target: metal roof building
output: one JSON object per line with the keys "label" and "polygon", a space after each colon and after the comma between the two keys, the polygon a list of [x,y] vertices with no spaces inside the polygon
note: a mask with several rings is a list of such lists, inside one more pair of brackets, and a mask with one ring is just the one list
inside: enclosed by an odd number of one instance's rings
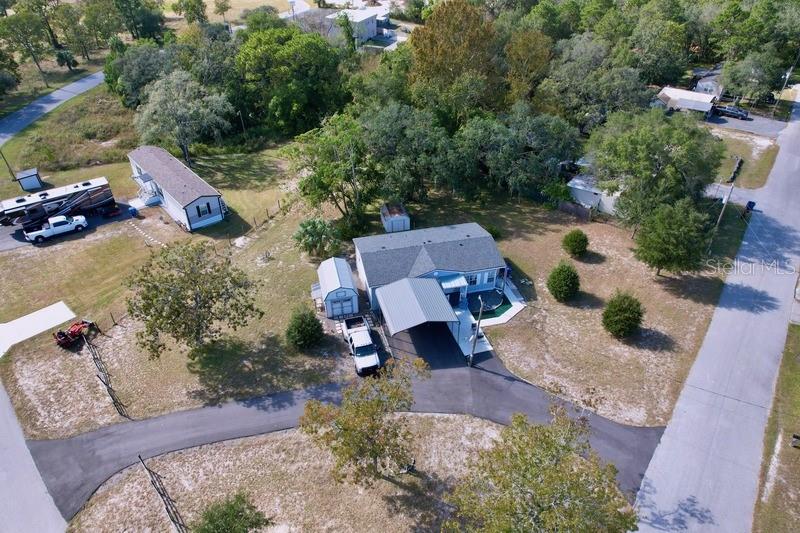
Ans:
{"label": "metal roof building", "polygon": [[317,270],[319,282],[312,287],[312,296],[324,303],[327,318],[337,318],[358,313],[358,294],[353,281],[351,268],[345,259],[336,257],[327,259],[321,263]]}
{"label": "metal roof building", "polygon": [[375,293],[391,336],[397,333],[428,322],[458,323],[459,320],[436,280],[429,278],[406,278],[378,288]]}

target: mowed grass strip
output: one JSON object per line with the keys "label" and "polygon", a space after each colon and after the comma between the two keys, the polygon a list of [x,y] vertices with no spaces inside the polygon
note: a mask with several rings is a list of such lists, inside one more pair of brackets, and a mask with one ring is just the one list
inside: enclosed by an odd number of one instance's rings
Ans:
{"label": "mowed grass strip", "polygon": [[764,441],[764,454],[761,476],[761,485],[755,511],[753,531],[758,532],[795,531],[800,520],[800,450],[791,446],[792,434],[800,434],[800,325],[790,325],[773,402],[772,410],[766,430]]}

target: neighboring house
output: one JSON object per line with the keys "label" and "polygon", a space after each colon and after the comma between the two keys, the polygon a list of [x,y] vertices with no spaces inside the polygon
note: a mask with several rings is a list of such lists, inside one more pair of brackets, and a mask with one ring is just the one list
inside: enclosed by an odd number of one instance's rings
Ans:
{"label": "neighboring house", "polygon": [[716,95],[670,87],[664,87],[657,96],[656,104],[660,105],[668,110],[692,111],[702,113],[707,116],[709,116],[717,99]]}
{"label": "neighboring house", "polygon": [[388,311],[382,308],[376,295],[376,290],[406,278],[431,278],[437,281],[439,291],[430,297],[441,297],[449,302],[452,307],[466,307],[469,293],[504,289],[506,273],[506,265],[491,235],[477,223],[460,224],[384,234],[354,239],[358,275],[365,288],[372,309],[381,310],[385,315]]}
{"label": "neighboring house", "polygon": [[402,204],[391,204],[385,203],[381,208],[380,213],[381,221],[387,233],[411,230],[410,217]]}
{"label": "neighboring house", "polygon": [[312,285],[312,298],[317,301],[319,306],[325,308],[326,317],[335,319],[357,314],[359,310],[358,299],[358,293],[354,284],[351,268],[345,259],[339,258],[329,258],[321,263],[317,270],[319,282]]}
{"label": "neighboring house", "polygon": [[587,208],[611,215],[615,215],[615,206],[619,193],[610,194],[597,186],[597,181],[595,177],[587,174],[580,174],[571,179],[567,185],[570,191],[571,196],[575,202]]}
{"label": "neighboring house", "polygon": [[720,98],[723,92],[723,87],[720,82],[719,75],[715,74],[699,79],[694,87],[693,91],[712,95],[718,99]]}
{"label": "neighboring house", "polygon": [[356,40],[359,45],[371,39],[377,35],[377,17],[378,13],[374,10],[368,9],[360,9],[356,10],[350,9],[347,9],[331,14],[325,17],[329,24],[328,35],[332,38],[340,37],[342,35],[340,27],[337,20],[342,15],[347,16],[353,27]]}
{"label": "neighboring house", "polygon": [[132,177],[139,186],[139,197],[145,205],[161,205],[174,220],[190,232],[223,220],[228,210],[219,192],[180,161],[162,148],[153,146],[141,146],[128,154],[133,173]]}

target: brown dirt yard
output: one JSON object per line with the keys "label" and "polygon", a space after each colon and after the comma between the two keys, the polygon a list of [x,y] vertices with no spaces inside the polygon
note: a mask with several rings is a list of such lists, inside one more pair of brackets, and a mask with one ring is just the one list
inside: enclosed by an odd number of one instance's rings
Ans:
{"label": "brown dirt yard", "polygon": [[[409,418],[416,438],[414,444],[418,476],[404,475],[395,483],[381,481],[368,488],[334,481],[331,476],[332,461],[328,453],[314,446],[308,438],[297,430],[293,430],[209,445],[165,455],[148,461],[148,465],[164,477],[164,481],[187,524],[194,523],[207,504],[241,491],[248,493],[259,510],[272,519],[275,525],[269,531],[438,531],[448,511],[441,497],[464,472],[469,458],[474,457],[477,450],[489,447],[499,434],[499,425],[467,416],[451,415],[403,415]],[[135,466],[118,473],[103,485],[68,527],[70,532],[141,531],[168,531],[169,523],[160,500],[154,492],[142,467]]]}
{"label": "brown dirt yard", "polygon": [[[529,299],[528,306],[507,324],[487,328],[487,334],[501,359],[517,375],[614,420],[635,425],[661,425],[666,423],[707,329],[722,286],[721,275],[703,274],[694,276],[654,275],[653,271],[634,258],[629,230],[602,222],[579,223],[571,216],[526,202],[496,200],[473,203],[434,199],[417,212],[412,212],[418,227],[473,220],[498,229],[502,234],[498,244],[502,254],[512,262],[516,284]],[[589,237],[589,254],[581,260],[572,260],[581,277],[581,292],[576,301],[565,305],[555,302],[545,287],[546,276],[561,259],[570,259],[560,246],[564,234],[574,228],[581,228]],[[630,291],[639,298],[646,310],[642,332],[627,342],[618,341],[605,332],[600,322],[604,304],[617,289]]]}
{"label": "brown dirt yard", "polygon": [[[10,319],[63,298],[79,317],[89,317],[98,321],[105,334],[94,338],[117,393],[133,418],[143,418],[177,410],[213,404],[232,398],[249,397],[352,377],[349,361],[341,355],[341,344],[332,334],[318,350],[300,354],[286,348],[282,337],[292,308],[298,304],[310,304],[309,289],[316,276],[316,264],[304,257],[294,247],[290,236],[306,213],[300,202],[244,237],[215,241],[219,249],[230,249],[237,264],[261,283],[255,300],[266,316],[235,332],[231,332],[193,360],[183,348],[173,345],[157,360],[152,360],[136,343],[137,322],[123,317],[126,296],[125,279],[151,252],[140,233],[124,223],[102,227],[81,239],[42,248],[26,247],[0,257],[0,267],[12,264],[30,254],[47,267],[29,284],[33,291],[23,294],[7,279],[0,288],[5,305],[1,319]],[[75,353],[56,347],[48,332],[12,348],[0,361],[0,374],[28,438],[60,438],[123,420],[117,416],[86,350]],[[157,209],[149,209],[139,227],[162,242],[187,237]],[[114,313],[118,325],[112,326],[110,312]]]}

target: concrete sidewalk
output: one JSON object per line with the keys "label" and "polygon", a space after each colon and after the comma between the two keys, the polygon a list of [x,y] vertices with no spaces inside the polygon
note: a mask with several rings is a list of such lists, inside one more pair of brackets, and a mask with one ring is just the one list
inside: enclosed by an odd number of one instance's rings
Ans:
{"label": "concrete sidewalk", "polygon": [[759,212],[754,212],[732,270],[729,274],[702,346],[688,376],[661,441],[648,468],[637,498],[641,531],[717,531],[730,533],[751,531],[762,460],[764,431],[770,412],[794,297],[800,251],[800,111],[796,103],[791,123],[778,137],[780,150],[765,187],[759,190]]}

